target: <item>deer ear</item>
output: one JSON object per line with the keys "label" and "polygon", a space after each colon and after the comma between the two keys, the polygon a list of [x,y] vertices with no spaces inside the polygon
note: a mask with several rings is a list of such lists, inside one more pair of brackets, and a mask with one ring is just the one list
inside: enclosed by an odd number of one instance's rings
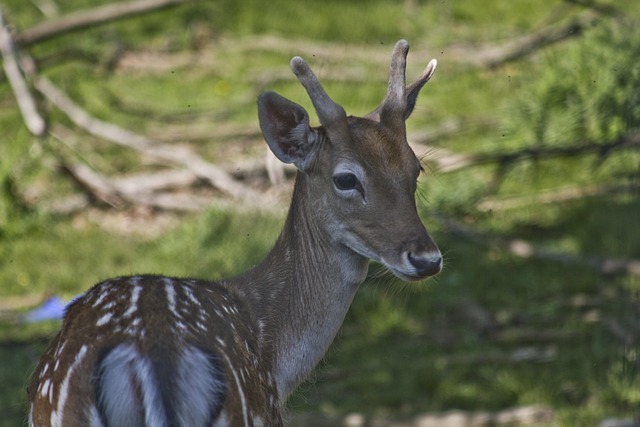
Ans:
{"label": "deer ear", "polygon": [[258,112],[260,127],[268,145],[277,158],[285,163],[291,163],[301,170],[306,170],[312,163],[315,156],[316,134],[310,127],[308,114],[304,108],[273,92],[265,92],[258,98]]}

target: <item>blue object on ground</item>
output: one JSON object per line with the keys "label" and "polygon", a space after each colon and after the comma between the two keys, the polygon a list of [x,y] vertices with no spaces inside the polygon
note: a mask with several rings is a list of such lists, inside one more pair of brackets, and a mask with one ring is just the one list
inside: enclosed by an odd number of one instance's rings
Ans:
{"label": "blue object on ground", "polygon": [[22,321],[27,323],[31,323],[49,320],[59,320],[63,318],[67,304],[59,296],[53,296],[48,298],[38,307],[30,311],[23,316]]}

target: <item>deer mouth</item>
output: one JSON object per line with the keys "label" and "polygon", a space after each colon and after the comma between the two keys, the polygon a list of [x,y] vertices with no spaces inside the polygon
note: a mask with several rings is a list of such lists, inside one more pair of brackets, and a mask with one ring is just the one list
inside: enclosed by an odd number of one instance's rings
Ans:
{"label": "deer mouth", "polygon": [[438,251],[430,251],[428,252],[407,252],[403,253],[402,260],[398,263],[390,263],[383,260],[382,263],[395,275],[399,278],[406,281],[416,281],[425,279],[436,275],[442,270],[443,264],[442,254]]}

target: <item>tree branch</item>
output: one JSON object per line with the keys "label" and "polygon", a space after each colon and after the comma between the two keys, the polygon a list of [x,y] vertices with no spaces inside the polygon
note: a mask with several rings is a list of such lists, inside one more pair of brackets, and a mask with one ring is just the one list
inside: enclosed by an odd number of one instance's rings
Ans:
{"label": "tree branch", "polygon": [[104,5],[92,9],[79,11],[40,23],[22,32],[15,37],[16,42],[24,46],[28,46],[47,39],[71,32],[81,30],[93,26],[98,25],[168,7],[186,3],[193,0],[137,0],[133,1],[125,1],[118,3]]}
{"label": "tree branch", "polygon": [[436,152],[432,159],[438,166],[438,171],[442,173],[453,172],[466,167],[494,164],[506,165],[520,161],[531,159],[548,159],[570,157],[593,153],[604,155],[616,150],[627,149],[640,149],[640,131],[623,136],[612,142],[601,144],[589,142],[566,146],[548,146],[524,148],[516,151],[499,153],[457,154],[444,149],[432,147],[424,144],[414,144],[414,149],[418,152]]}
{"label": "tree branch", "polygon": [[580,265],[590,267],[603,274],[627,274],[640,276],[640,259],[611,258],[593,256],[589,258],[582,258],[573,254],[547,250],[539,247],[525,240],[516,238],[512,239],[500,238],[476,231],[460,223],[445,217],[437,212],[432,212],[431,216],[443,225],[449,232],[480,244],[501,250],[522,258],[534,258],[567,264]]}
{"label": "tree branch", "polygon": [[469,63],[476,66],[483,67],[496,67],[508,62],[516,60],[528,55],[535,51],[548,45],[562,41],[568,38],[574,37],[580,34],[587,28],[594,25],[601,17],[591,15],[576,18],[565,24],[549,26],[499,45],[493,46],[485,46],[475,50],[467,49],[454,49],[453,53],[460,61]]}
{"label": "tree branch", "polygon": [[7,27],[2,11],[0,9],[0,49],[3,59],[3,67],[8,80],[14,93],[17,103],[25,124],[29,131],[34,135],[40,137],[46,132],[46,122],[39,112],[34,99],[30,91],[19,66],[19,61],[14,46],[11,33]]}
{"label": "tree branch", "polygon": [[629,184],[625,185],[597,185],[577,187],[563,188],[545,192],[540,192],[531,196],[517,196],[499,199],[487,197],[478,204],[477,208],[482,211],[500,211],[538,204],[546,204],[563,202],[590,197],[626,193],[640,190],[640,185],[636,184]]}
{"label": "tree branch", "polygon": [[264,199],[262,195],[243,185],[234,179],[222,169],[204,160],[199,156],[188,150],[157,143],[142,136],[113,124],[105,122],[93,117],[73,101],[48,79],[44,77],[37,77],[34,82],[36,89],[46,98],[68,116],[73,123],[93,135],[162,160],[169,164],[182,166],[197,176],[209,182],[212,186],[237,199],[254,203],[258,203]]}

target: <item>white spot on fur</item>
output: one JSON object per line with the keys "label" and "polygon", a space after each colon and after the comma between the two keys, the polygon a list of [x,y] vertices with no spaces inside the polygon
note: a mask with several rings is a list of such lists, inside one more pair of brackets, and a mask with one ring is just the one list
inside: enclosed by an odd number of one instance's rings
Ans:
{"label": "white spot on fur", "polygon": [[57,350],[55,354],[55,358],[58,358],[61,354],[66,344],[66,340],[65,342],[63,342],[59,345]]}
{"label": "white spot on fur", "polygon": [[98,297],[91,307],[96,308],[104,301],[104,300],[109,294],[110,293],[106,292],[105,293],[104,286],[100,288],[101,290]]}
{"label": "white spot on fur", "polygon": [[233,364],[230,359],[224,351],[220,351],[226,362],[228,367],[231,371],[234,378],[240,399],[242,407],[243,419],[245,426],[249,426],[248,410],[246,401],[243,389],[240,380],[236,371]]}
{"label": "white spot on fur", "polygon": [[185,287],[183,288],[185,292],[187,297],[195,306],[200,307],[201,307],[201,303],[200,302],[195,296],[193,293],[193,292],[189,287]]}
{"label": "white spot on fur", "polygon": [[56,407],[51,414],[51,421],[50,423],[51,427],[62,427],[63,411],[68,397],[69,389],[69,384],[71,377],[78,366],[83,360],[87,352],[87,346],[83,345],[79,350],[72,364],[70,365],[66,375],[60,386],[58,393],[58,398]]}
{"label": "white spot on fur", "polygon": [[141,286],[134,286],[132,290],[131,296],[131,300],[130,304],[128,308],[123,315],[123,317],[127,317],[131,316],[136,313],[138,309],[137,305],[140,295],[142,288]]}
{"label": "white spot on fur", "polygon": [[183,331],[185,331],[187,328],[186,324],[183,322],[179,320],[175,322],[175,326],[179,329]]}
{"label": "white spot on fur", "polygon": [[177,310],[176,305],[176,293],[173,281],[167,278],[163,280],[165,286],[165,290],[167,297],[167,302],[169,311],[177,318],[181,317]]}
{"label": "white spot on fur", "polygon": [[97,320],[96,325],[97,326],[102,326],[108,323],[112,318],[114,313],[108,312],[104,314]]}
{"label": "white spot on fur", "polygon": [[48,397],[49,392],[50,380],[48,377],[44,382],[41,383],[39,387],[41,396],[44,398]]}
{"label": "white spot on fur", "polygon": [[47,363],[46,362],[39,374],[39,379],[42,379],[44,377],[47,372],[49,368],[49,364]]}

